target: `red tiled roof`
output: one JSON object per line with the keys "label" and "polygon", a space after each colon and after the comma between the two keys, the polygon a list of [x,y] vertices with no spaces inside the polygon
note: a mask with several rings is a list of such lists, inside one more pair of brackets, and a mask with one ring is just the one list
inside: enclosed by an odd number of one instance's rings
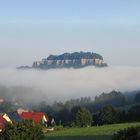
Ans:
{"label": "red tiled roof", "polygon": [[22,112],[21,117],[26,120],[27,119],[28,120],[32,120],[36,122],[36,123],[40,123],[41,122],[44,115],[45,115],[45,116],[48,121],[48,118],[46,114],[42,112]]}

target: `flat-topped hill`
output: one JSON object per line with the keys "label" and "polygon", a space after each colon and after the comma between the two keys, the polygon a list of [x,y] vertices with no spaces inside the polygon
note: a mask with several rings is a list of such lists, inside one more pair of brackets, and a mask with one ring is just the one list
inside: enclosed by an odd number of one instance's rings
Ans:
{"label": "flat-topped hill", "polygon": [[104,61],[102,56],[99,54],[91,52],[76,52],[72,53],[66,53],[59,55],[50,55],[46,58],[43,58],[41,61],[37,61],[33,62],[33,63],[32,67],[35,68],[45,69],[56,68],[79,68],[91,65],[99,67],[103,67],[108,65],[104,62]]}

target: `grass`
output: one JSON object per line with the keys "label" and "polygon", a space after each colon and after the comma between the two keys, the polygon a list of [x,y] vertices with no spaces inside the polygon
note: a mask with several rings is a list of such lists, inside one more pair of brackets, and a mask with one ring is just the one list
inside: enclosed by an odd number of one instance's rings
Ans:
{"label": "grass", "polygon": [[93,140],[91,139],[96,140],[111,140],[111,139],[113,135],[113,134],[122,129],[128,128],[128,127],[140,125],[140,123],[127,123],[123,124],[116,124],[110,125],[98,126],[86,128],[63,128],[63,129],[52,132],[46,133],[45,135],[45,139],[43,140]]}

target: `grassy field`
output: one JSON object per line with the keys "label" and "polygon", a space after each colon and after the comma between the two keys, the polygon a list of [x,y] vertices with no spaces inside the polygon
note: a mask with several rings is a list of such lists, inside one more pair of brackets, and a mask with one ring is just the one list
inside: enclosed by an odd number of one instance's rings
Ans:
{"label": "grassy field", "polygon": [[43,140],[111,140],[113,134],[119,130],[124,129],[129,127],[134,126],[140,125],[140,123],[127,123],[123,124],[116,124],[110,125],[98,126],[86,128],[63,128],[63,129],[52,132],[49,132],[45,134],[45,139]]}

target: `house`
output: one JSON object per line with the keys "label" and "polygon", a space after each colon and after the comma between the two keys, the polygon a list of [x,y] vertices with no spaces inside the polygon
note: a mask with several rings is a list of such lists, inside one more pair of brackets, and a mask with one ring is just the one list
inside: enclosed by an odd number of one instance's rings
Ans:
{"label": "house", "polygon": [[8,112],[7,114],[11,121],[13,122],[17,122],[17,123],[22,121],[22,119],[20,115],[15,111],[16,112]]}
{"label": "house", "polygon": [[0,116],[4,118],[8,123],[12,123],[12,121],[6,113],[0,113]]}
{"label": "house", "polygon": [[3,127],[4,127],[7,122],[1,115],[0,118],[0,132],[1,132]]}
{"label": "house", "polygon": [[41,123],[47,127],[48,117],[46,113],[42,112],[22,112],[21,117],[22,119],[27,120],[32,120],[37,123]]}
{"label": "house", "polygon": [[22,113],[23,112],[29,112],[29,110],[23,108],[19,108],[18,107],[17,112],[20,116]]}
{"label": "house", "polygon": [[0,98],[0,103],[1,105],[4,101],[4,99],[2,98]]}

